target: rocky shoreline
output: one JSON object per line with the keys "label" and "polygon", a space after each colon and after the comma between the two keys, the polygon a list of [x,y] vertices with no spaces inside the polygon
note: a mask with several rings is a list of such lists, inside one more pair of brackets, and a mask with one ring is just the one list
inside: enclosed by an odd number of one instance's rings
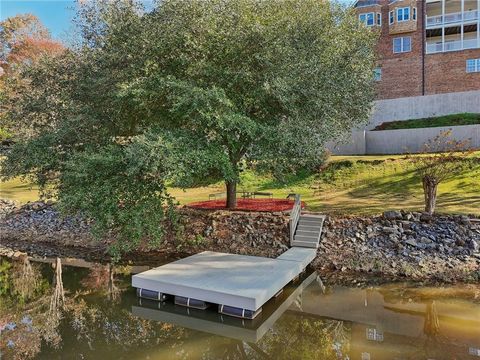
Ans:
{"label": "rocky shoreline", "polygon": [[[312,264],[322,274],[345,276],[352,275],[358,276],[373,275],[395,280],[435,281],[448,282],[461,281],[480,282],[480,222],[478,217],[449,215],[430,216],[420,213],[400,211],[388,211],[381,215],[369,217],[327,217],[317,257]],[[146,264],[154,264],[160,259],[181,257],[205,250],[271,257],[276,257],[288,248],[288,214],[194,210],[186,208],[179,208],[180,227],[176,235],[168,234],[159,249],[150,249],[146,246],[124,257],[124,261]],[[56,256],[84,258],[93,261],[108,261],[107,245],[114,239],[95,240],[89,233],[91,223],[79,217],[61,217],[52,203],[35,202],[21,206],[6,200],[0,200],[0,255],[15,257],[21,251],[31,255],[51,257]]]}

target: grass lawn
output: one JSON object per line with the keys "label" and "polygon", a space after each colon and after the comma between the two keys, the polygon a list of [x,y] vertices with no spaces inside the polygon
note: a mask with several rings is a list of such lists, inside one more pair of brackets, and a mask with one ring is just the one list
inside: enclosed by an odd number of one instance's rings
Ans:
{"label": "grass lawn", "polygon": [[435,117],[416,119],[401,121],[384,122],[373,129],[374,130],[384,130],[407,129],[420,128],[439,127],[443,127],[465,125],[471,125],[480,124],[480,114],[472,113],[463,113],[457,114]]}
{"label": "grass lawn", "polygon": [[29,184],[23,181],[19,177],[5,182],[0,180],[0,198],[14,200],[19,202],[24,203],[28,201],[33,201],[38,200],[39,197],[38,188]]}
{"label": "grass lawn", "polygon": [[[326,213],[351,214],[374,214],[390,209],[423,210],[423,194],[420,179],[414,175],[411,163],[402,156],[390,156],[332,156],[324,171],[314,174],[301,174],[287,180],[285,185],[268,176],[260,176],[248,171],[242,174],[242,180],[237,190],[256,190],[272,192],[275,197],[283,198],[290,193],[299,193],[307,204],[307,209]],[[472,155],[475,161],[460,175],[440,184],[436,211],[447,213],[469,213],[480,214],[480,151]],[[37,199],[39,193],[17,179],[1,184],[0,197],[13,199],[24,202]],[[214,185],[184,190],[176,188],[170,189],[172,193],[182,205],[191,202],[208,200],[208,194],[224,191],[223,183]]]}

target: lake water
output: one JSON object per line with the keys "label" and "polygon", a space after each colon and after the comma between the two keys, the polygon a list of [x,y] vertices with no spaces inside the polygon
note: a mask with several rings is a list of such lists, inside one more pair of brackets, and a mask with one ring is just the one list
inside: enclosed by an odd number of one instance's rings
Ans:
{"label": "lake water", "polygon": [[366,288],[345,287],[326,284],[314,273],[308,273],[295,283],[288,286],[276,300],[268,303],[258,317],[252,321],[220,316],[212,308],[208,311],[192,310],[166,303],[139,301],[130,285],[130,273],[146,270],[141,267],[102,265],[64,259],[57,265],[55,260],[33,261],[0,259],[0,359],[171,359],[357,359],[361,360],[394,359],[480,359],[480,285],[460,285],[448,287],[421,287],[405,284],[389,284]]}

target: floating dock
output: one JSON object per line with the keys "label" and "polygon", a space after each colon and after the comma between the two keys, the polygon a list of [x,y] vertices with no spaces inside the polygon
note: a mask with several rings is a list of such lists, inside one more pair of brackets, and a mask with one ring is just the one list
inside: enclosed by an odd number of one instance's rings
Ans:
{"label": "floating dock", "polygon": [[209,310],[204,311],[200,310],[177,306],[170,302],[163,302],[141,299],[138,300],[138,305],[133,305],[131,311],[133,315],[145,319],[170,323],[195,330],[255,343],[262,338],[265,334],[293,303],[299,301],[305,288],[312,284],[317,278],[317,274],[314,272],[303,274],[299,281],[285,287],[284,292],[264,305],[261,315],[252,320],[239,319],[230,316],[226,316]]}
{"label": "floating dock", "polygon": [[[143,272],[132,277],[132,286],[138,288],[138,296],[161,301],[173,296],[175,304],[200,309],[205,309],[213,304],[217,306],[220,313],[242,318],[252,319],[260,313],[263,305],[281,292],[284,287],[299,276],[313,260],[316,255],[322,229],[324,217],[316,215],[302,215],[294,209],[290,225],[292,247],[275,259],[262,257],[239,255],[207,251]],[[298,197],[295,203],[301,204]]]}

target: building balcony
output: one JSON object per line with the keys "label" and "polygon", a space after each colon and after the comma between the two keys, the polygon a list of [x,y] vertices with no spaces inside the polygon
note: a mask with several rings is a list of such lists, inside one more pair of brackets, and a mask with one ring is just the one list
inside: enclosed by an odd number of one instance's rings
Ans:
{"label": "building balcony", "polygon": [[358,0],[354,5],[354,7],[358,8],[362,7],[366,7],[378,5],[381,5],[381,0]]}
{"label": "building balcony", "polygon": [[429,54],[444,52],[455,51],[470,49],[480,48],[480,42],[477,38],[458,40],[452,41],[438,42],[426,43],[426,53]]}
{"label": "building balcony", "polygon": [[426,28],[432,27],[441,26],[445,24],[449,24],[458,22],[473,21],[478,19],[479,15],[479,10],[471,10],[469,11],[459,12],[453,13],[443,14],[445,15],[429,16],[427,14],[426,21]]}

